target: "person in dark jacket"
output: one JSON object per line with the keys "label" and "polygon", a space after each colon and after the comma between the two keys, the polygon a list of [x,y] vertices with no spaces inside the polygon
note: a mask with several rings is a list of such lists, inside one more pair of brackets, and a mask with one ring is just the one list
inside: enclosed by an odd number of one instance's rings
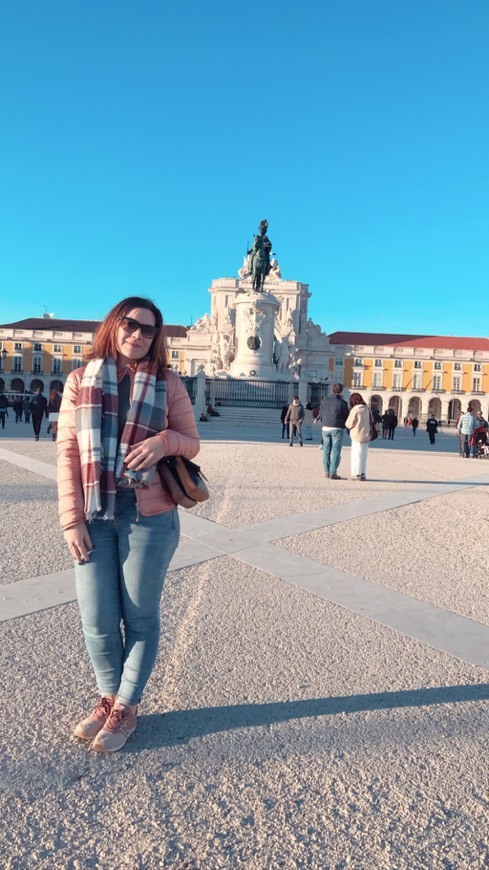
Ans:
{"label": "person in dark jacket", "polygon": [[2,429],[5,429],[5,417],[8,416],[8,401],[6,396],[0,391],[0,424]]}
{"label": "person in dark jacket", "polygon": [[427,420],[426,426],[426,430],[429,436],[430,444],[435,444],[435,436],[438,429],[438,422],[434,415],[430,415],[432,416]]}
{"label": "person in dark jacket", "polygon": [[394,434],[398,424],[398,419],[393,409],[389,409],[386,415],[386,425],[388,437],[389,440],[394,440]]}
{"label": "person in dark jacket", "polygon": [[284,404],[282,408],[280,420],[282,425],[282,439],[284,439],[284,435],[286,431],[287,438],[289,438],[289,423],[285,420],[289,406],[288,404]]}
{"label": "person in dark jacket", "polygon": [[13,410],[15,414],[15,423],[22,422],[23,406],[23,400],[20,398],[16,398],[12,405]]}
{"label": "person in dark jacket", "polygon": [[341,451],[345,427],[345,423],[349,413],[348,405],[342,397],[343,385],[335,382],[332,386],[332,394],[322,400],[317,421],[322,420],[323,461],[325,474],[327,478],[336,480],[341,479],[337,472],[341,457]]}
{"label": "person in dark jacket", "polygon": [[411,423],[413,435],[414,436],[416,435],[416,431],[418,427],[419,423],[419,420],[415,417],[413,417]]}
{"label": "person in dark jacket", "polygon": [[24,398],[23,405],[24,421],[27,425],[30,421],[31,415],[30,404],[30,400],[27,396]]}
{"label": "person in dark jacket", "polygon": [[48,402],[42,391],[42,387],[38,387],[36,392],[30,402],[30,406],[32,417],[32,423],[36,442],[39,440],[41,425],[43,416],[47,416],[47,408]]}

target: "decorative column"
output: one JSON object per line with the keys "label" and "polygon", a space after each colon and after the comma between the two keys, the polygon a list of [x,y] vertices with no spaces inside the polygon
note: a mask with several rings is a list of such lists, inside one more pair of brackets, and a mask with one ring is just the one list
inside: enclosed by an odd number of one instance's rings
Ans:
{"label": "decorative column", "polygon": [[205,382],[206,378],[204,368],[201,364],[197,376],[197,388],[194,407],[194,416],[197,422],[200,418],[201,414],[205,413],[206,408],[205,397]]}

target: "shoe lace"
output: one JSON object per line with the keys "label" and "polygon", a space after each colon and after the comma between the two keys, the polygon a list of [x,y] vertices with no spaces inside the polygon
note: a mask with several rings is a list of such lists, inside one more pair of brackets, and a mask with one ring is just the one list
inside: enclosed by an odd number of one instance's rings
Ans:
{"label": "shoe lace", "polygon": [[115,731],[120,725],[127,716],[129,711],[123,708],[112,708],[109,716],[104,726],[104,730]]}
{"label": "shoe lace", "polygon": [[110,716],[112,709],[112,704],[110,700],[106,697],[101,697],[94,712],[98,716],[106,718]]}

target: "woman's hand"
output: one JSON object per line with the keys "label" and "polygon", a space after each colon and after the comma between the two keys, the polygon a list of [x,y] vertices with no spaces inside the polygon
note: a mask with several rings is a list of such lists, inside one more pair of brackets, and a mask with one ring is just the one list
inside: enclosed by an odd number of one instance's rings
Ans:
{"label": "woman's hand", "polygon": [[80,565],[89,561],[89,555],[93,548],[92,542],[85,523],[80,523],[70,529],[64,531],[64,537],[71,554]]}
{"label": "woman's hand", "polygon": [[126,456],[125,465],[130,469],[134,471],[142,471],[154,465],[165,456],[165,448],[164,443],[161,437],[156,435],[134,445]]}

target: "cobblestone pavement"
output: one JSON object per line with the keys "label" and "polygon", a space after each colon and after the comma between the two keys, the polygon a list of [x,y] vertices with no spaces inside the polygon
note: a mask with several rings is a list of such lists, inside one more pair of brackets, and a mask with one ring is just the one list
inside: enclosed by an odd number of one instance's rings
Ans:
{"label": "cobblestone pavement", "polygon": [[1,664],[7,696],[2,732],[0,830],[6,867],[257,867],[377,868],[478,867],[488,866],[489,590],[486,553],[489,462],[458,458],[453,433],[442,433],[435,446],[401,428],[394,443],[374,442],[370,451],[366,483],[348,480],[349,446],[343,447],[340,482],[325,479],[317,443],[290,451],[271,427],[232,430],[215,420],[203,428],[200,461],[211,482],[212,499],[194,511],[182,514],[182,541],[168,576],[162,604],[163,631],[159,658],[142,705],[138,728],[123,752],[106,759],[71,741],[72,726],[93,702],[94,686],[80,631],[71,566],[56,519],[55,446],[44,435],[37,444],[28,430],[10,425],[0,436],[2,532],[0,544]]}

